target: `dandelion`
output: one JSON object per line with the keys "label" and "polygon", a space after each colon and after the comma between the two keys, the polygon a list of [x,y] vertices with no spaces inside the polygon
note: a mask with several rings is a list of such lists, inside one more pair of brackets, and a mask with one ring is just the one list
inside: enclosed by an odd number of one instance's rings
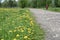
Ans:
{"label": "dandelion", "polygon": [[12,32],[12,30],[9,30],[9,32]]}
{"label": "dandelion", "polygon": [[29,36],[24,36],[24,39],[27,39],[28,37]]}
{"label": "dandelion", "polygon": [[19,28],[21,27],[20,25]]}
{"label": "dandelion", "polygon": [[27,18],[29,18],[29,15],[26,15]]}
{"label": "dandelion", "polygon": [[31,39],[29,38],[28,38],[29,40]]}
{"label": "dandelion", "polygon": [[28,28],[28,33],[31,33],[31,28]]}
{"label": "dandelion", "polygon": [[5,39],[0,39],[3,40]]}
{"label": "dandelion", "polygon": [[24,30],[21,30],[21,32],[24,32]]}
{"label": "dandelion", "polygon": [[30,21],[30,24],[33,25],[33,21]]}
{"label": "dandelion", "polygon": [[17,40],[15,37],[13,40]]}
{"label": "dandelion", "polygon": [[20,29],[17,30],[20,32]]}
{"label": "dandelion", "polygon": [[33,21],[30,22],[33,23]]}
{"label": "dandelion", "polygon": [[31,33],[31,31],[28,31],[28,33]]}
{"label": "dandelion", "polygon": [[18,27],[15,27],[15,29],[18,29]]}
{"label": "dandelion", "polygon": [[28,30],[31,30],[31,28],[28,28]]}
{"label": "dandelion", "polygon": [[32,18],[29,19],[32,20]]}
{"label": "dandelion", "polygon": [[19,37],[21,35],[17,34],[16,37]]}
{"label": "dandelion", "polygon": [[16,30],[13,31],[16,32]]}
{"label": "dandelion", "polygon": [[24,33],[24,28],[23,27],[20,29],[22,33],[23,31]]}

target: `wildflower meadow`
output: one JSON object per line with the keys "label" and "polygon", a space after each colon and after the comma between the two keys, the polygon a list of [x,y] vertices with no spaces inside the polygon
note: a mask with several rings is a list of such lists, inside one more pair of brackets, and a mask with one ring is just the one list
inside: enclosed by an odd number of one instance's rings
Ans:
{"label": "wildflower meadow", "polygon": [[44,40],[44,32],[37,24],[34,19],[34,17],[33,17],[31,12],[27,9],[17,9],[9,8],[11,9],[5,8],[7,9],[3,8],[5,9],[1,8],[0,9],[0,40]]}

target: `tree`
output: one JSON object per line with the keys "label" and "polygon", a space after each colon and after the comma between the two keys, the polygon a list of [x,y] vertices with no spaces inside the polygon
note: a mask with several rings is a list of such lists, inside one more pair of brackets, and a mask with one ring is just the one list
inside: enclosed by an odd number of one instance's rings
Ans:
{"label": "tree", "polygon": [[31,2],[31,6],[34,8],[38,7],[37,6],[37,0],[32,0]]}
{"label": "tree", "polygon": [[1,1],[3,0],[0,0],[0,8],[2,5]]}
{"label": "tree", "polygon": [[49,6],[49,1],[47,0],[41,0],[40,3],[41,3],[41,7],[45,7],[47,3]]}
{"label": "tree", "polygon": [[13,2],[14,1],[10,0],[8,2],[8,7],[13,7]]}
{"label": "tree", "polygon": [[7,0],[4,0],[4,2],[2,4],[3,7],[8,7],[8,3]]}
{"label": "tree", "polygon": [[55,0],[52,0],[52,7],[55,7]]}
{"label": "tree", "polygon": [[22,8],[27,7],[27,0],[18,0],[18,6]]}
{"label": "tree", "polygon": [[3,4],[2,2],[3,6],[4,7],[17,7],[17,3],[16,0],[4,0]]}
{"label": "tree", "polygon": [[58,5],[60,8],[60,0],[58,0]]}
{"label": "tree", "polygon": [[60,0],[55,0],[55,3],[56,7],[60,7]]}
{"label": "tree", "polygon": [[16,0],[13,0],[13,7],[17,7],[17,3]]}

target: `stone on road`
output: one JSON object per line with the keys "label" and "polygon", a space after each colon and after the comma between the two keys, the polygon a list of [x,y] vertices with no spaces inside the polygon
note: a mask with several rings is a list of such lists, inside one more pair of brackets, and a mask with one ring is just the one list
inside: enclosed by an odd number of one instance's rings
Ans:
{"label": "stone on road", "polygon": [[40,9],[30,9],[30,10],[36,18],[37,23],[39,23],[42,28],[46,31],[46,36],[45,40],[60,40],[60,13],[56,12],[53,12]]}

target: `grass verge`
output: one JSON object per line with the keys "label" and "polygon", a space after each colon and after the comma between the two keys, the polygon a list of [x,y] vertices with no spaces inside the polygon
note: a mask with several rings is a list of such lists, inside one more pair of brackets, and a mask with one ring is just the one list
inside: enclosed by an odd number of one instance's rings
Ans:
{"label": "grass verge", "polygon": [[49,8],[48,10],[59,12],[60,12],[60,8]]}
{"label": "grass verge", "polygon": [[31,12],[27,9],[18,9],[10,8],[12,9],[8,8],[10,9],[6,8],[8,9],[4,8],[5,9],[1,8],[0,9],[0,40],[44,40],[44,32],[35,22],[31,15]]}
{"label": "grass verge", "polygon": [[[60,12],[60,8],[55,7],[57,8],[53,8],[49,7],[48,10],[51,11]],[[41,8],[45,10],[47,9],[43,8]]]}

